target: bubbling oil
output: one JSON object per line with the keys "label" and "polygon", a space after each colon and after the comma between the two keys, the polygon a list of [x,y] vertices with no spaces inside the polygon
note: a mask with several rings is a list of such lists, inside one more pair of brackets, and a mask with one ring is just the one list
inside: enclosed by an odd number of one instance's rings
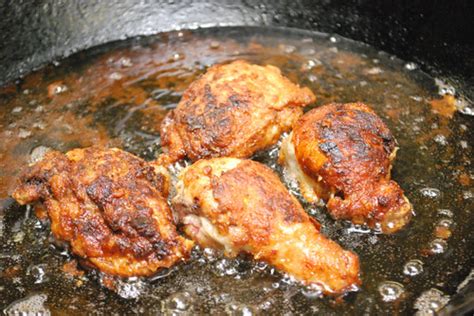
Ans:
{"label": "bubbling oil", "polygon": [[[0,147],[0,305],[7,312],[32,310],[50,313],[78,313],[239,314],[281,313],[292,314],[338,314],[431,312],[444,306],[473,266],[474,237],[471,232],[474,172],[471,163],[473,140],[471,109],[468,99],[457,93],[456,89],[442,80],[423,73],[415,63],[403,61],[365,45],[332,35],[287,29],[238,27],[174,32],[101,46],[48,66],[0,89],[0,131],[2,139]],[[74,259],[69,252],[52,243],[48,223],[36,219],[29,207],[19,207],[9,196],[19,172],[28,164],[37,161],[50,149],[63,151],[92,145],[117,146],[151,161],[161,153],[159,131],[160,122],[169,110],[175,107],[186,87],[211,65],[237,59],[277,66],[293,81],[311,88],[318,99],[312,107],[332,102],[363,102],[369,104],[391,128],[400,148],[392,173],[414,206],[416,215],[405,229],[394,235],[387,236],[365,227],[331,219],[322,205],[310,205],[303,200],[296,184],[288,181],[277,161],[279,144],[252,157],[274,169],[310,215],[321,221],[323,233],[360,256],[363,283],[361,288],[347,295],[341,300],[322,296],[320,288],[303,286],[265,263],[253,261],[245,256],[229,259],[210,249],[194,249],[190,261],[156,273],[152,278],[132,278],[116,281],[114,292],[108,289],[106,277],[96,271],[79,272],[65,268]],[[172,172],[180,172],[189,162],[173,165]]]}

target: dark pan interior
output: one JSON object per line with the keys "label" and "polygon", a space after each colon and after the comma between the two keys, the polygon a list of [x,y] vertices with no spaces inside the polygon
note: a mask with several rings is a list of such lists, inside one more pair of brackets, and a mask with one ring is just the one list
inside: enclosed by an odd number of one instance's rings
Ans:
{"label": "dark pan interior", "polygon": [[[339,34],[345,37],[364,42],[404,59],[413,61],[420,65],[421,69],[433,76],[439,76],[451,83],[472,103],[474,96],[474,21],[472,17],[474,6],[471,1],[460,1],[455,4],[445,1],[379,1],[373,0],[343,1],[339,0],[313,1],[159,1],[152,2],[118,1],[82,2],[45,0],[32,2],[7,1],[0,4],[0,85],[9,82],[41,66],[87,48],[109,42],[142,35],[148,35],[170,30],[217,26],[283,26]],[[465,292],[454,298],[446,309],[447,313],[463,313],[473,307],[472,287],[466,286]]]}
{"label": "dark pan interior", "polygon": [[42,0],[33,2],[5,1],[0,6],[2,18],[0,22],[0,83],[4,83],[30,71],[45,63],[69,55],[73,52],[115,40],[179,29],[215,26],[260,26],[264,25],[293,27],[330,33],[336,33],[348,38],[364,42],[402,58],[419,63],[428,71],[440,70],[442,74],[466,89],[465,93],[472,98],[474,86],[474,35],[474,22],[472,15],[474,4],[470,1],[459,1],[453,4],[447,1],[379,1],[375,0],[273,1],[156,1],[144,2],[112,0],[107,2]]}

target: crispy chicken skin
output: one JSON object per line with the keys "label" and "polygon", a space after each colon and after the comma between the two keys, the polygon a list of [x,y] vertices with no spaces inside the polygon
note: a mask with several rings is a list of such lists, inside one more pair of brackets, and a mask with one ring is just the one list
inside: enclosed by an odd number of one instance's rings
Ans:
{"label": "crispy chicken skin", "polygon": [[315,101],[315,95],[307,88],[301,88],[282,76],[279,69],[273,66],[261,66],[250,64],[241,60],[228,64],[211,66],[208,71],[188,87],[177,107],[168,113],[161,125],[161,138],[163,150],[168,155],[162,155],[161,159],[165,162],[172,162],[187,157],[193,161],[203,158],[230,156],[243,158],[249,157],[257,151],[263,149],[276,143],[281,133],[290,129],[292,125],[302,114],[302,107]]}
{"label": "crispy chicken skin", "polygon": [[187,235],[203,246],[223,250],[225,255],[232,257],[241,252],[251,254],[255,259],[267,262],[305,284],[319,284],[327,294],[339,294],[359,284],[359,264],[358,257],[350,251],[345,251],[336,243],[328,239],[319,232],[319,224],[307,215],[297,200],[289,193],[276,174],[269,168],[255,161],[224,157],[199,161],[183,170],[178,177],[177,194],[171,201]]}
{"label": "crispy chicken skin", "polygon": [[64,154],[54,151],[47,153],[43,160],[32,166],[21,176],[20,183],[12,195],[20,204],[43,203],[51,221],[51,229],[56,239],[69,243],[72,252],[83,259],[88,264],[96,267],[105,273],[125,277],[150,275],[164,267],[168,267],[188,256],[193,242],[178,235],[165,196],[168,190],[166,168],[150,164],[137,157],[118,149],[102,149],[93,147],[85,149],[75,149]]}
{"label": "crispy chicken skin", "polygon": [[280,162],[286,166],[289,174],[298,180],[303,195],[309,202],[316,202],[320,198],[327,200],[327,208],[335,219],[350,219],[357,224],[365,223],[372,227],[378,223],[384,233],[392,233],[403,227],[411,219],[412,207],[399,185],[390,179],[391,164],[396,155],[396,142],[389,129],[370,107],[361,103],[351,103],[347,104],[331,104],[316,108],[308,112],[298,120],[292,132],[283,142],[280,153]]}

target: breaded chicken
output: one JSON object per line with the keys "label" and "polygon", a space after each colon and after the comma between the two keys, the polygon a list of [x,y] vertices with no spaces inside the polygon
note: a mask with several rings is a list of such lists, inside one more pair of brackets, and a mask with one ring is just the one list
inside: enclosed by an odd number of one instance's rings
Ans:
{"label": "breaded chicken", "polygon": [[21,204],[42,203],[51,221],[51,229],[56,239],[69,243],[72,252],[86,262],[106,273],[123,277],[151,275],[160,268],[169,267],[188,256],[193,242],[178,235],[165,196],[168,190],[166,169],[147,163],[141,159],[118,149],[103,149],[93,147],[85,149],[75,149],[64,154],[54,151],[47,153],[44,159],[29,168],[20,179],[20,183],[12,195]]}
{"label": "breaded chicken", "polygon": [[396,142],[389,129],[371,108],[361,103],[351,103],[347,104],[331,104],[316,108],[308,112],[298,120],[291,134],[283,141],[280,153],[280,162],[286,166],[289,174],[298,180],[303,195],[310,203],[322,199],[327,201],[327,208],[335,219],[349,219],[357,224],[380,225],[383,232],[392,233],[403,227],[411,219],[412,207],[399,185],[390,179],[391,164],[396,155]]}
{"label": "breaded chicken", "polygon": [[161,140],[163,149],[165,153],[161,158],[163,162],[172,162],[186,157],[194,161],[205,158],[229,156],[242,158],[249,157],[259,150],[263,149],[276,143],[281,133],[290,129],[292,125],[302,114],[302,107],[315,101],[315,95],[307,88],[301,88],[282,76],[279,69],[273,66],[261,66],[250,64],[244,61],[239,60],[228,64],[211,66],[207,72],[189,86],[176,108],[169,112],[161,126]]}
{"label": "breaded chicken", "polygon": [[180,174],[177,186],[177,195],[173,198],[172,203],[180,221],[184,226],[185,233],[202,246],[223,250],[225,255],[233,257],[242,252],[250,254],[256,259],[267,262],[305,284],[319,284],[326,294],[338,294],[351,289],[360,283],[358,257],[350,251],[345,251],[336,243],[328,239],[319,232],[319,223],[307,215],[300,204],[287,190],[276,174],[269,168],[255,161],[232,158],[215,158],[207,160],[201,160],[183,170]]}

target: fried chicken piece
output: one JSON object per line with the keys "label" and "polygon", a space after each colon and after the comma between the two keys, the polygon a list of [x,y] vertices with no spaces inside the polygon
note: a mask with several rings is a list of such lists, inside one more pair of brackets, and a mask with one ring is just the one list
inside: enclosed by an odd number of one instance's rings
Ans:
{"label": "fried chicken piece", "polygon": [[229,156],[242,158],[249,157],[257,151],[275,144],[282,132],[289,130],[294,122],[302,115],[302,107],[315,101],[315,95],[307,88],[301,88],[282,76],[279,69],[273,66],[261,66],[250,64],[244,61],[239,60],[225,65],[216,65],[209,68],[207,72],[189,86],[176,108],[168,113],[161,126],[161,140],[163,149],[166,154],[160,158],[165,162],[172,162],[187,157],[193,161],[204,158]]}
{"label": "fried chicken piece", "polygon": [[396,142],[389,129],[370,107],[361,103],[350,103],[348,104],[331,104],[316,108],[308,112],[298,120],[291,134],[283,141],[280,153],[280,162],[286,166],[289,174],[298,180],[303,196],[310,202],[317,202],[320,198],[326,200],[328,210],[335,219],[350,219],[357,224],[367,224],[372,227],[379,225],[384,233],[393,233],[409,222],[412,212],[412,207],[399,185],[390,179],[391,164],[397,154]]}
{"label": "fried chicken piece", "polygon": [[123,277],[151,275],[160,268],[169,267],[188,256],[193,243],[177,234],[170,209],[165,198],[168,184],[166,169],[156,165],[149,164],[137,157],[118,149],[103,149],[93,147],[85,149],[75,149],[64,154],[54,151],[47,153],[44,159],[29,168],[20,179],[20,183],[12,195],[20,204],[43,203],[51,222],[51,230],[58,240],[69,243],[72,252],[83,259],[89,265],[96,267],[106,273]]}
{"label": "fried chicken piece", "polygon": [[177,186],[177,194],[172,201],[175,210],[186,234],[202,246],[223,250],[225,255],[233,257],[242,252],[250,254],[256,259],[267,262],[305,284],[319,284],[326,294],[338,294],[351,289],[360,283],[358,257],[350,251],[345,251],[336,243],[328,239],[319,232],[319,223],[308,216],[297,200],[289,193],[276,174],[269,168],[255,161],[224,157],[198,161],[181,172]]}

